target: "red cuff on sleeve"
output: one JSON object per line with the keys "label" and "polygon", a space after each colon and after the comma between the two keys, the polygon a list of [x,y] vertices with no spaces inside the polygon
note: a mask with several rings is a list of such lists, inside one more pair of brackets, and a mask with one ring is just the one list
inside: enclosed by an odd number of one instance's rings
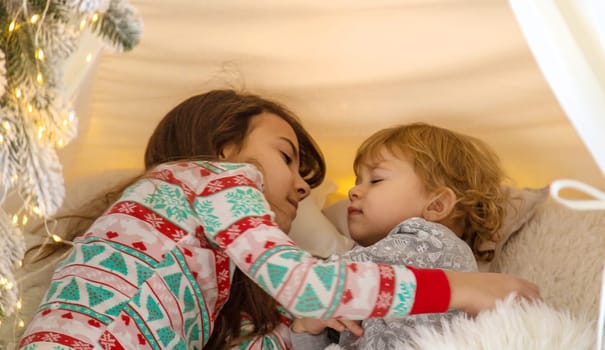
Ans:
{"label": "red cuff on sleeve", "polygon": [[421,269],[407,266],[414,273],[416,280],[416,292],[414,302],[410,314],[433,313],[445,312],[448,310],[451,296],[451,291],[449,282],[444,271],[436,269]]}

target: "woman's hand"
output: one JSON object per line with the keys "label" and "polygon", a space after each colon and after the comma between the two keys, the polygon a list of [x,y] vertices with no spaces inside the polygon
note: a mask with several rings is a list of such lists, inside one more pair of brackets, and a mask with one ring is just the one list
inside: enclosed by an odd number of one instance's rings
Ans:
{"label": "woman's hand", "polygon": [[495,273],[465,272],[453,271],[445,271],[447,277],[449,281],[451,289],[450,309],[455,309],[464,311],[472,315],[474,315],[483,310],[494,308],[496,301],[504,298],[511,293],[516,293],[518,297],[531,300],[534,299],[541,299],[540,294],[539,287],[533,283],[511,275]]}
{"label": "woman's hand", "polygon": [[364,333],[361,327],[361,321],[346,320],[328,319],[297,318],[292,322],[291,328],[294,333],[307,333],[316,335],[324,331],[328,327],[340,332],[344,331],[346,328],[356,336],[360,336]]}

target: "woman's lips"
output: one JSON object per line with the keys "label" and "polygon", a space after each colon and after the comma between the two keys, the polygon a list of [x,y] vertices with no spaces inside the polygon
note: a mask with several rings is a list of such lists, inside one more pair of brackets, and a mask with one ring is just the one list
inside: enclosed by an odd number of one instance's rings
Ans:
{"label": "woman's lips", "polygon": [[293,205],[296,211],[298,208],[298,203],[297,201],[289,200],[289,203]]}
{"label": "woman's lips", "polygon": [[294,217],[296,217],[298,208],[298,201],[294,200],[288,199],[288,203],[292,205],[294,208]]}

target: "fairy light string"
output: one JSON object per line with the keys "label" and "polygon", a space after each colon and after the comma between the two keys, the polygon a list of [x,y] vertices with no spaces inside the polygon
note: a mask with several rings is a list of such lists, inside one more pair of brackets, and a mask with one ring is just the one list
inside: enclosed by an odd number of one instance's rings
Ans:
{"label": "fairy light string", "polygon": [[[15,270],[22,266],[25,247],[23,232],[33,223],[43,219],[47,242],[66,243],[52,225],[47,224],[63,203],[64,191],[62,170],[56,150],[66,146],[77,135],[77,117],[72,107],[73,96],[68,96],[64,80],[64,73],[69,58],[74,57],[82,60],[77,64],[84,73],[97,52],[84,52],[79,48],[81,35],[86,31],[91,33],[119,51],[128,51],[137,45],[141,38],[142,21],[128,0],[87,0],[71,1],[43,0],[0,1],[0,324],[12,314],[17,328],[26,326],[19,312],[26,307],[18,290],[18,282],[28,276],[15,277]],[[12,200],[9,206],[5,205],[8,199]]]}

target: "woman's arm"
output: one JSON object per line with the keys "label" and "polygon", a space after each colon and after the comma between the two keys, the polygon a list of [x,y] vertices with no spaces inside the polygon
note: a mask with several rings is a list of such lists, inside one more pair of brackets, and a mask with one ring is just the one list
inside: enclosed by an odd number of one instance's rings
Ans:
{"label": "woman's arm", "polygon": [[450,309],[458,309],[474,315],[483,310],[494,308],[496,301],[504,298],[511,293],[516,293],[518,297],[526,299],[540,299],[540,292],[538,287],[534,284],[530,282],[511,275],[495,273],[465,272],[454,271],[445,271],[450,284],[451,294]]}

